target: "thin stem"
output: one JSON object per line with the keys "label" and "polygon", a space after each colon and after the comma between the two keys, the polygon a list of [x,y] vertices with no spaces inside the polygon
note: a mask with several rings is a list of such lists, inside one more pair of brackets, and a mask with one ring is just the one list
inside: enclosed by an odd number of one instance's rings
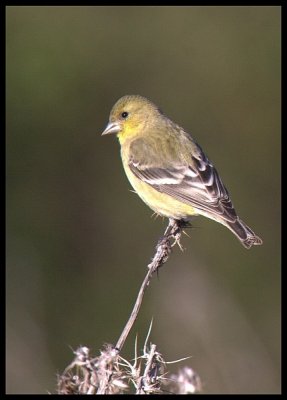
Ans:
{"label": "thin stem", "polygon": [[[170,219],[168,226],[163,237],[159,241],[156,247],[156,252],[151,262],[148,266],[148,271],[144,279],[138,294],[137,299],[134,306],[130,316],[115,347],[118,352],[120,352],[133,325],[138,315],[141,304],[143,299],[144,293],[147,287],[154,272],[167,261],[171,252],[171,249],[174,244],[179,242],[183,228],[187,225],[179,220]],[[173,238],[173,244],[171,242]]]}

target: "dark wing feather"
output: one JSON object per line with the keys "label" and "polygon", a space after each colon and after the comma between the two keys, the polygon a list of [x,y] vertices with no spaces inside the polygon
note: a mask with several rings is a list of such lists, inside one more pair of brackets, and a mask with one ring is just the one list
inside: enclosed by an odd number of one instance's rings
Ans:
{"label": "dark wing feather", "polygon": [[160,168],[157,166],[149,166],[133,156],[129,161],[129,166],[132,172],[141,180],[147,183],[160,192],[164,193],[197,209],[210,214],[215,218],[221,218],[229,222],[233,222],[238,218],[234,209],[227,190],[223,184],[216,170],[198,146],[198,151],[196,155],[191,157],[190,165],[186,165],[168,166],[164,168]]}

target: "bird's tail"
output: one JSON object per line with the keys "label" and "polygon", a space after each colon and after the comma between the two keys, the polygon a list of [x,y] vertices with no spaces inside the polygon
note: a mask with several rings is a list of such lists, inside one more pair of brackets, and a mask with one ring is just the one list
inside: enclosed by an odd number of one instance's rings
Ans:
{"label": "bird's tail", "polygon": [[229,222],[225,221],[226,226],[234,233],[241,242],[244,247],[248,249],[253,245],[261,245],[263,242],[261,238],[257,236],[256,235],[244,222],[238,218],[235,222]]}

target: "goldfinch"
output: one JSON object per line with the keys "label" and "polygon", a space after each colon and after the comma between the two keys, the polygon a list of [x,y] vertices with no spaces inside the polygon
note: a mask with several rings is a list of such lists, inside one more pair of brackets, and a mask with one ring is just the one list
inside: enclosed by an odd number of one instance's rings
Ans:
{"label": "goldfinch", "polygon": [[234,208],[229,195],[217,171],[198,144],[194,140],[187,131],[175,123],[162,113],[157,106],[147,99],[138,95],[128,95],[119,99],[111,110],[108,124],[102,135],[117,134],[121,147],[121,157],[126,174],[133,188],[141,198],[155,213],[180,222],[188,222],[193,216],[202,215],[221,223],[231,230],[247,250],[253,245],[261,245],[262,241],[238,216]]}

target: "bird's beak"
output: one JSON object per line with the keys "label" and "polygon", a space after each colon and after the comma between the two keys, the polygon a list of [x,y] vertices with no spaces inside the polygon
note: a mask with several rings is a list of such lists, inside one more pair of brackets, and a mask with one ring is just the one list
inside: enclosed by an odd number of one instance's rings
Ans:
{"label": "bird's beak", "polygon": [[103,131],[101,135],[104,136],[102,135],[110,134],[114,133],[115,134],[120,132],[121,128],[120,124],[115,122],[110,122],[106,127],[104,131]]}

